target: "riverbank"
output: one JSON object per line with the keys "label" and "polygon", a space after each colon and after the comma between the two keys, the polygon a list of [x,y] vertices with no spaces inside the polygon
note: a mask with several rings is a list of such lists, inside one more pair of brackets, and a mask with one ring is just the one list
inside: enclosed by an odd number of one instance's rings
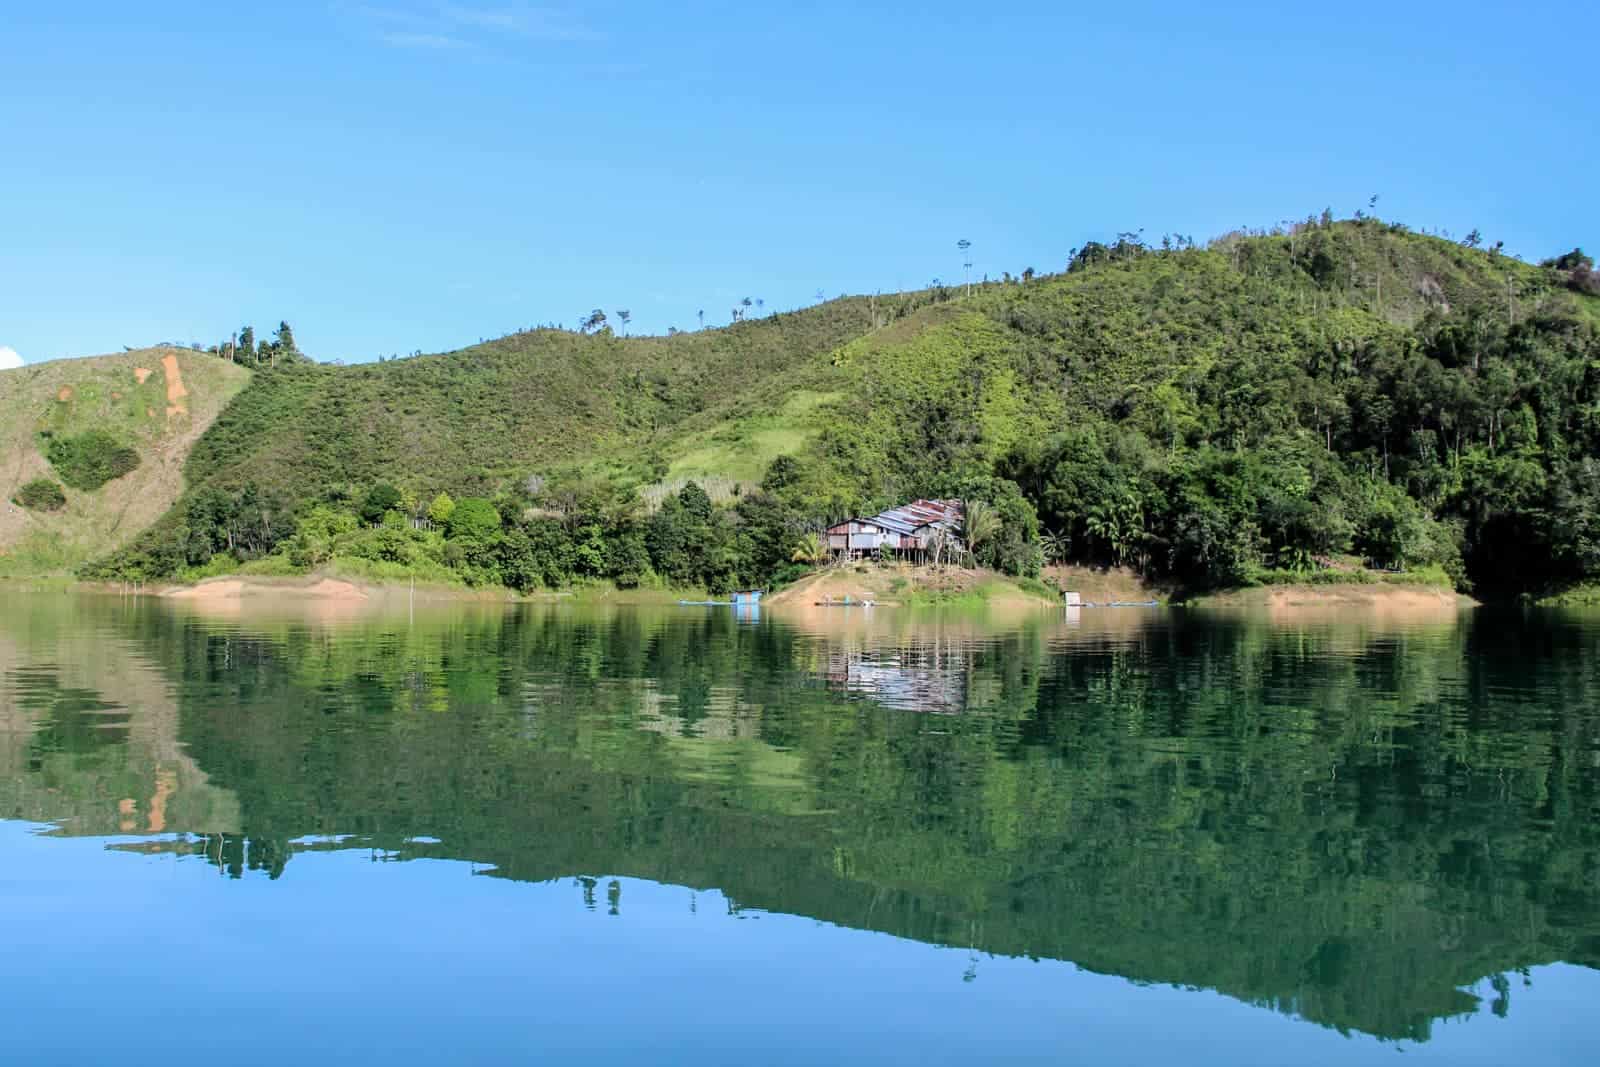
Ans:
{"label": "riverbank", "polygon": [[[473,588],[454,584],[353,579],[332,572],[301,576],[222,575],[187,584],[145,586],[140,592],[173,601],[211,605],[231,602],[276,600],[333,603],[357,603],[412,598],[418,601],[545,602],[637,606],[674,605],[683,600],[698,601],[709,599],[705,590],[652,587],[620,589],[608,583],[585,584],[562,590],[537,590],[525,594],[499,587]],[[764,607],[809,606],[819,602],[870,601],[883,606],[961,606],[1006,609],[1052,607],[1060,604],[1059,592],[1040,582],[1012,578],[990,571],[952,567],[940,568],[856,564],[824,568],[766,597]],[[126,592],[121,586],[78,584],[76,589],[106,592]]]}
{"label": "riverbank", "polygon": [[1165,604],[1172,600],[1176,590],[1171,586],[1150,581],[1128,567],[1101,567],[1071,564],[1054,564],[1043,569],[1042,578],[1065,592],[1076,592],[1085,604],[1143,604],[1153,602]]}
{"label": "riverbank", "polygon": [[1457,610],[1478,605],[1476,601],[1451,589],[1430,584],[1389,582],[1353,583],[1332,584],[1282,584],[1229,590],[1188,598],[1184,602],[1185,607],[1250,608],[1284,609],[1291,608],[1352,608],[1412,611]]}
{"label": "riverbank", "polygon": [[592,583],[561,590],[536,590],[524,594],[505,587],[471,587],[458,583],[345,577],[335,571],[295,576],[224,574],[189,582],[159,581],[145,584],[88,582],[62,576],[21,579],[0,578],[0,588],[32,593],[84,593],[121,596],[134,595],[201,605],[248,601],[351,603],[404,601],[437,602],[529,603],[552,602],[593,604],[602,603],[636,606],[673,605],[684,599],[702,600],[708,596],[703,589],[646,588],[620,589],[609,583]]}
{"label": "riverbank", "polygon": [[[1034,610],[1061,605],[1061,590],[1077,592],[1087,604],[1152,603],[1225,608],[1348,608],[1400,610],[1459,608],[1477,603],[1437,584],[1394,581],[1272,584],[1185,596],[1171,588],[1146,581],[1128,568],[1047,567],[1043,582],[1011,577],[982,569],[895,566],[855,563],[826,567],[766,596],[762,606],[777,609],[869,601],[884,607],[961,607],[997,610]],[[116,595],[137,594],[197,605],[296,602],[345,605],[441,602],[606,604],[622,606],[676,605],[680,600],[707,600],[705,590],[652,587],[621,589],[605,582],[521,593],[503,587],[473,588],[463,584],[349,576],[335,571],[296,576],[225,574],[187,583],[161,582],[136,587],[117,583],[86,583],[66,577],[3,580],[5,587],[26,592],[85,592]]]}
{"label": "riverbank", "polygon": [[992,571],[954,567],[881,566],[868,563],[833,565],[805,577],[766,598],[762,604],[777,609],[870,601],[884,607],[961,606],[1007,610],[1059,606],[1060,594],[1042,582],[1012,578]]}

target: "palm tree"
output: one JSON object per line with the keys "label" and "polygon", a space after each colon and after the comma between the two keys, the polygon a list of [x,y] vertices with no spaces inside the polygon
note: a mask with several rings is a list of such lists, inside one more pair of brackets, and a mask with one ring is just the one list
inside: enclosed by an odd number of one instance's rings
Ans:
{"label": "palm tree", "polygon": [[1065,562],[1070,548],[1070,535],[1063,533],[1046,530],[1040,537],[1040,546],[1047,564]]}
{"label": "palm tree", "polygon": [[1130,493],[1124,492],[1119,499],[1095,504],[1090,508],[1085,524],[1086,530],[1091,537],[1104,543],[1110,550],[1112,559],[1116,565],[1126,565],[1135,548],[1144,537],[1142,509],[1137,499]]}
{"label": "palm tree", "polygon": [[975,563],[980,547],[992,541],[999,534],[1001,525],[999,517],[992,505],[980,500],[969,500],[964,502],[961,535],[969,554]]}
{"label": "palm tree", "polygon": [[830,549],[823,535],[814,531],[804,535],[797,543],[793,550],[791,557],[791,561],[816,565],[826,562],[830,556]]}

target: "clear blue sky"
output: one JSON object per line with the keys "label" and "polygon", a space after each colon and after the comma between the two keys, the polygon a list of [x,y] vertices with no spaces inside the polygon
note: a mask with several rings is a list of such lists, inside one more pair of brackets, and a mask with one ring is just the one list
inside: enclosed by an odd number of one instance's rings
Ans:
{"label": "clear blue sky", "polygon": [[957,238],[972,239],[976,273],[1062,268],[1070,247],[1129,228],[1207,236],[1331,208],[1347,216],[1377,192],[1381,216],[1461,234],[1475,227],[1530,260],[1600,240],[1600,93],[1593,84],[1600,16],[1586,3],[1245,4],[1012,2],[755,4],[330,2],[254,4],[5,1],[0,34],[0,340],[33,361],[167,339],[212,342],[247,321],[264,330],[287,317],[306,351],[325,359],[448,349],[539,322],[573,323],[591,307],[632,309],[635,332],[724,322],[739,297],[763,297],[769,309],[809,303],[814,295],[916,286],[961,275]]}

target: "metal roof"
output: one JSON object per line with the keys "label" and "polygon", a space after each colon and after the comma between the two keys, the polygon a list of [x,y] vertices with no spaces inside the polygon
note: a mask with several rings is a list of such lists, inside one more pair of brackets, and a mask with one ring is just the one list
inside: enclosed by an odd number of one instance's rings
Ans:
{"label": "metal roof", "polygon": [[906,535],[928,527],[946,530],[954,530],[958,528],[962,519],[963,509],[961,502],[953,500],[927,500],[923,499],[885,510],[872,517],[858,517],[836,524],[830,530],[849,522],[868,524],[890,532]]}

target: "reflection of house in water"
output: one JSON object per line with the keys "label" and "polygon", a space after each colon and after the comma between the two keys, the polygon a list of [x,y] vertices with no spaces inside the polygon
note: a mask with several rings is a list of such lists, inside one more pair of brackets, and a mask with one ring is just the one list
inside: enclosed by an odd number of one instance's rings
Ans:
{"label": "reflection of house in water", "polygon": [[972,647],[958,643],[933,642],[892,647],[867,648],[849,645],[829,648],[827,678],[830,688],[865,696],[889,708],[944,714],[960,714],[967,706],[968,683],[972,667]]}
{"label": "reflection of house in water", "polygon": [[673,737],[691,737],[706,740],[754,740],[760,737],[761,709],[744,701],[740,689],[732,686],[685,687],[676,693],[664,691],[656,679],[643,679],[639,685],[638,701],[639,713],[637,724],[640,729]]}

